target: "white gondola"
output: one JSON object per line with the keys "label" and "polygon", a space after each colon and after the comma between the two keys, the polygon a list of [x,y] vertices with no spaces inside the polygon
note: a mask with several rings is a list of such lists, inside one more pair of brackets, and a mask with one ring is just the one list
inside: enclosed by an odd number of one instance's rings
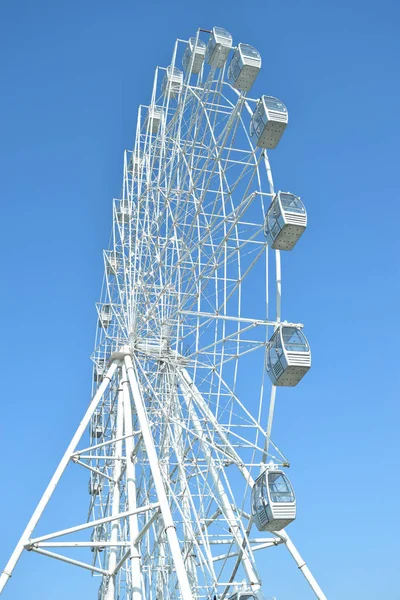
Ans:
{"label": "white gondola", "polygon": [[114,253],[113,251],[109,252],[105,252],[105,262],[106,270],[107,274],[111,275],[111,274],[115,275],[118,271],[121,265],[121,259],[119,255]]}
{"label": "white gondola", "polygon": [[100,414],[96,413],[95,413],[93,417],[92,424],[92,433],[93,437],[97,438],[101,438],[103,436],[104,432],[104,428],[102,424],[102,419]]}
{"label": "white gondola", "polygon": [[234,53],[228,69],[228,76],[231,81],[234,88],[244,91],[250,91],[261,68],[261,56],[257,50],[250,45],[239,43]]}
{"label": "white gondola", "polygon": [[140,149],[139,151],[133,152],[131,155],[130,160],[128,166],[128,171],[134,175],[134,177],[138,175],[144,163],[143,153]]}
{"label": "white gondola", "polygon": [[103,378],[105,372],[106,360],[103,358],[99,358],[94,366],[94,381],[96,382],[100,382],[104,379]]}
{"label": "white gondola", "polygon": [[305,207],[300,198],[288,192],[283,192],[279,191],[274,197],[265,217],[264,226],[264,233],[271,248],[281,250],[292,250],[303,233],[307,225],[307,215]]}
{"label": "white gondola", "polygon": [[117,212],[116,213],[118,222],[122,225],[129,223],[131,219],[132,215],[131,207],[127,205],[120,204],[117,208]]}
{"label": "white gondola", "polygon": [[259,531],[278,531],[282,529],[292,522],[296,517],[296,501],[293,489],[286,475],[280,470],[271,470],[267,469],[255,482],[252,491],[252,513],[255,524]]}
{"label": "white gondola", "polygon": [[257,596],[253,592],[247,591],[238,591],[231,595],[228,600],[257,600]]}
{"label": "white gondola", "polygon": [[[94,527],[91,537],[91,541],[94,542],[100,542],[104,541],[105,536],[105,532],[104,525],[98,525]],[[97,545],[91,547],[91,551],[94,552],[96,551],[101,552],[104,550],[105,546],[97,546]]]}
{"label": "white gondola", "polygon": [[163,119],[163,108],[156,106],[150,106],[146,115],[145,126],[146,130],[149,126],[149,130],[151,134],[156,134],[159,129]]}
{"label": "white gondola", "polygon": [[100,425],[96,425],[93,431],[93,436],[98,439],[102,437],[104,433],[104,429],[102,425],[98,424]]}
{"label": "white gondola", "polygon": [[91,477],[88,483],[88,490],[90,495],[92,496],[96,496],[100,494],[102,487],[102,486],[96,474],[95,476],[91,476]]}
{"label": "white gondola", "polygon": [[191,74],[198,74],[201,70],[203,63],[205,59],[206,51],[206,45],[201,39],[197,39],[197,44],[195,37],[191,37],[186,48],[183,58],[182,63],[185,72],[189,71],[191,65]]}
{"label": "white gondola", "polygon": [[169,94],[172,99],[177,96],[181,90],[183,83],[183,72],[177,68],[170,65],[167,67],[165,75],[162,82],[162,92],[165,96]]}
{"label": "white gondola", "polygon": [[211,68],[221,68],[225,63],[232,47],[232,37],[230,33],[224,29],[219,27],[213,27],[206,49],[206,59]]}
{"label": "white gondola", "polygon": [[99,315],[99,327],[107,329],[112,319],[111,305],[107,304],[104,304],[100,310]]}
{"label": "white gondola", "polygon": [[311,367],[311,353],[309,344],[303,332],[297,327],[282,324],[275,331],[268,343],[266,351],[266,368],[269,376],[272,382],[275,386],[294,386],[298,384]]}
{"label": "white gondola", "polygon": [[268,96],[262,96],[257,105],[252,118],[250,131],[251,135],[255,137],[257,146],[268,149],[274,149],[277,145],[288,123],[288,113],[284,104],[276,98]]}

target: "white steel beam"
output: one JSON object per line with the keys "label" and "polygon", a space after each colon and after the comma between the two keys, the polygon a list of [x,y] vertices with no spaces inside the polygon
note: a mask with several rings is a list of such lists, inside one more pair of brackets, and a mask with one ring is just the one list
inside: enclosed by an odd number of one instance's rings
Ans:
{"label": "white steel beam", "polygon": [[[110,481],[110,482],[114,482],[114,481],[113,477],[111,477],[103,472],[77,459],[77,458],[73,457],[73,459],[72,459],[74,463],[81,466],[98,475]],[[99,460],[99,458],[103,458],[103,457],[87,457],[90,458]],[[109,457],[105,457],[107,460],[108,458]]]}
{"label": "white steel beam", "polygon": [[176,573],[183,600],[193,600],[193,598],[176,531],[176,527],[173,520],[167,497],[155,447],[137,377],[130,355],[125,355],[125,361],[126,369],[136,411],[153,478],[154,485],[157,493],[164,522],[164,529],[167,536]]}
{"label": "white steel beam", "polygon": [[176,388],[175,374],[175,370],[167,369],[165,376],[166,394],[170,401],[173,405],[172,410],[174,415],[173,430],[174,445],[178,463],[177,475],[180,481],[180,506],[184,517],[183,524],[185,543],[185,550],[184,555],[191,586],[193,590],[197,590],[198,585],[198,581],[195,557],[193,550],[193,544],[194,534],[191,519],[191,514],[189,496],[189,486],[183,468],[185,452],[183,441],[182,414],[181,416],[180,404]]}
{"label": "white steel beam", "polygon": [[27,541],[26,547],[29,548],[36,543],[59,537],[87,529],[110,522],[132,516],[132,514],[137,514],[158,508],[161,504],[157,503],[152,503],[148,505],[136,508],[133,510],[91,521],[73,527],[48,534]]}
{"label": "white steel beam", "polygon": [[[278,538],[275,539],[278,541],[272,541],[268,543],[264,543],[256,545],[251,546],[252,552],[264,549],[284,543],[284,541]],[[222,560],[226,560],[229,558],[241,556],[241,552],[230,552],[221,555],[217,555],[213,557],[213,561],[216,562]],[[228,583],[230,587],[233,583]]]}
{"label": "white steel beam", "polygon": [[[109,445],[113,444],[121,440],[125,440],[128,436],[122,436],[119,438],[113,438],[95,445],[90,446],[86,448],[77,450],[75,451],[73,456],[81,457],[82,454],[90,451],[96,449]],[[133,435],[135,435],[140,432],[133,432],[132,436]],[[107,458],[109,458],[108,455]]]}
{"label": "white steel beam", "polygon": [[[121,456],[122,452],[123,418],[123,391],[120,384],[118,391],[115,424],[115,436],[118,440],[115,444],[114,450],[117,456]],[[111,574],[108,582],[108,586],[106,594],[106,600],[117,600],[116,577],[114,572],[117,564],[118,552],[118,546],[114,546],[110,548],[108,560],[108,569]],[[121,461],[115,461],[113,465],[113,477],[114,483],[112,489],[112,501],[111,512],[112,516],[118,515],[120,511],[120,494],[119,479],[121,474],[122,466]],[[110,542],[115,543],[118,541],[118,533],[120,524],[118,520],[113,520],[111,528]]]}
{"label": "white steel beam", "polygon": [[111,572],[111,577],[110,581],[114,578],[123,565],[129,557],[131,555],[131,551],[129,548],[124,554],[118,563],[115,567],[112,573]]}
{"label": "white steel beam", "polygon": [[[72,548],[87,547],[100,547],[100,548],[113,546],[126,547],[130,544],[127,542],[121,542],[99,541],[69,542],[62,541],[58,542],[36,542],[34,548],[59,547],[68,547]],[[33,549],[31,546],[29,549]]]}
{"label": "white steel beam", "polygon": [[134,541],[134,544],[137,545],[153,524],[159,517],[160,513],[160,509],[156,510],[139,533]]}
{"label": "white steel beam", "polygon": [[234,448],[207,404],[204,400],[201,394],[191,379],[190,375],[186,369],[178,369],[178,375],[182,389],[186,390],[186,394],[190,394],[206,417],[211,422],[224,444],[223,453],[232,458],[244,477],[252,487],[253,480],[249,474],[248,470],[245,468],[242,460]]}
{"label": "white steel beam", "polygon": [[38,548],[31,548],[31,552],[32,551],[45,556],[59,560],[63,562],[89,570],[89,571],[99,573],[105,576],[109,576],[109,572],[105,570],[74,559],[69,558],[53,552],[48,551]]}
{"label": "white steel beam", "polygon": [[[126,487],[128,502],[128,508],[133,511],[136,508],[137,504],[136,476],[134,460],[137,458],[133,457],[134,451],[133,424],[132,417],[131,398],[125,365],[122,365],[122,378],[121,385],[122,387],[123,401],[124,432],[127,437],[125,442],[126,458]],[[132,581],[132,591],[131,600],[143,600],[144,596],[143,591],[141,572],[141,559],[139,547],[136,542],[139,530],[137,516],[133,515],[129,520],[130,548],[129,552]]]}

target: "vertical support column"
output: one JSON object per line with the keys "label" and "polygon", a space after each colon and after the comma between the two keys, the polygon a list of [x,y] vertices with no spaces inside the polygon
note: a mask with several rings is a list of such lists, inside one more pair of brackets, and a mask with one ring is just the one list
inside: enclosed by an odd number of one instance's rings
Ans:
{"label": "vertical support column", "polygon": [[[172,562],[168,552],[168,543],[164,534],[164,524],[162,519],[158,519],[156,526],[156,532],[158,552],[154,560],[155,562],[154,569],[156,573],[155,578],[155,583],[156,599],[160,599],[164,598],[168,577],[167,574],[172,568]],[[171,440],[171,432],[169,427],[164,427],[159,439],[158,448],[158,459],[161,471],[169,460]],[[164,365],[159,371],[157,377],[157,393],[163,404],[167,414],[171,415],[171,399],[168,393],[166,381],[166,375],[167,365]],[[161,345],[166,352],[168,348],[169,342],[168,327],[162,325],[161,338]],[[161,319],[166,313],[166,302],[163,296],[161,303],[162,308]],[[167,491],[168,502],[170,501],[170,497]],[[190,574],[188,574],[190,584]]]}
{"label": "vertical support column", "polygon": [[2,592],[10,577],[29,539],[63,474],[81,438],[89,423],[91,417],[106,389],[117,367],[117,363],[113,362],[104,377],[102,382],[92,400],[67,449],[58,466],[45,491],[23,533],[3,572],[0,574],[0,593]]}
{"label": "vertical support column", "polygon": [[155,559],[156,563],[155,564],[154,586],[156,593],[155,598],[161,600],[164,595],[166,582],[165,573],[166,569],[170,566],[171,562],[167,557],[166,544],[163,539],[163,523],[162,519],[159,519],[156,524],[156,533],[158,540],[158,555]]}
{"label": "vertical support column", "polygon": [[[115,432],[115,438],[120,441],[115,442],[115,457],[122,457],[122,439],[123,433],[123,391],[120,384],[118,391]],[[120,478],[122,470],[122,465],[121,460],[114,460],[113,477],[114,481],[112,493],[112,516],[116,515],[120,513]],[[107,589],[106,600],[117,600],[116,579],[116,575],[112,575],[109,580]],[[115,546],[110,548],[108,567],[109,572],[113,572],[116,568],[118,555],[118,547]],[[111,526],[111,542],[118,542],[119,521],[114,519]]]}
{"label": "vertical support column", "polygon": [[[188,483],[180,468],[178,468],[178,475],[180,482],[181,505],[184,518],[183,523],[185,542],[185,562],[187,566],[189,578],[192,589],[197,589],[198,584],[196,564],[193,552],[193,530],[191,526],[191,509],[188,494]],[[175,443],[175,448],[178,461],[183,465],[185,457],[184,453],[182,419],[182,413],[176,389],[175,371],[168,368],[167,381],[168,390],[166,390],[170,397],[173,408],[174,418],[173,428]]]}
{"label": "vertical support column", "polygon": [[[125,442],[126,460],[126,486],[128,501],[128,511],[136,509],[136,481],[135,466],[133,460],[134,441],[132,435],[133,431],[131,401],[125,365],[122,365],[122,372],[123,405],[124,425],[124,431],[126,438]],[[129,519],[130,541],[130,564],[132,580],[132,591],[131,600],[143,600],[143,594],[141,572],[141,559],[138,545],[133,544],[133,540],[137,538],[139,531],[137,515],[132,515]]]}
{"label": "vertical support column", "polygon": [[157,454],[149,424],[142,396],[137,379],[136,371],[134,369],[131,356],[125,355],[125,362],[127,374],[132,393],[133,398],[149,462],[164,522],[164,526],[171,552],[172,558],[174,563],[178,581],[182,596],[182,600],[193,600],[193,598],[179,543],[174,522],[172,516],[167,497],[162,476],[158,462]]}

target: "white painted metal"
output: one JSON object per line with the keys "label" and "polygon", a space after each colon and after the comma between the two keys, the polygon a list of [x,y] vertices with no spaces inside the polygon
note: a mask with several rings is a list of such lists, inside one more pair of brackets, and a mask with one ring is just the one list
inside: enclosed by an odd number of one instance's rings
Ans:
{"label": "white painted metal", "polygon": [[102,422],[102,414],[100,413],[96,413],[93,415],[92,422],[92,436],[98,439],[102,438],[103,434],[104,436],[105,429]]}
{"label": "white painted metal", "polygon": [[[115,203],[115,207],[117,220],[121,226],[129,223],[132,217],[132,211],[130,206],[127,202],[116,200]],[[136,158],[133,163],[132,168],[134,169],[138,167],[138,162],[141,158]]]}
{"label": "white painted metal", "polygon": [[105,576],[108,576],[108,571],[106,571],[80,561],[63,556],[53,552],[33,547],[30,550],[39,554],[52,558],[59,560],[63,562],[89,570],[93,573],[99,573]]}
{"label": "white painted metal", "polygon": [[166,73],[163,80],[162,87],[162,91],[164,95],[174,98],[178,95],[182,88],[183,80],[183,73],[177,68],[171,65],[166,68]]}
{"label": "white painted metal", "polygon": [[101,382],[103,378],[105,370],[105,364],[106,362],[104,358],[98,358],[98,359],[94,366],[94,372],[93,376],[95,382]]}
{"label": "white painted metal", "polygon": [[206,53],[206,60],[212,69],[223,67],[226,61],[232,46],[232,37],[230,33],[221,27],[213,27],[207,46]]}
{"label": "white painted metal", "polygon": [[37,544],[46,540],[67,535],[104,524],[112,522],[119,519],[123,519],[129,517],[133,514],[143,513],[155,509],[159,508],[159,503],[155,503],[139,507],[133,510],[95,520],[88,522],[62,530],[31,539],[24,545],[28,549]]}
{"label": "white painted metal", "polygon": [[257,597],[254,593],[245,591],[238,591],[229,597],[229,600],[257,600]]}
{"label": "white painted metal", "polygon": [[206,51],[206,44],[198,37],[191,37],[189,40],[183,57],[182,64],[184,71],[188,73],[199,74],[203,65],[205,57]]}
{"label": "white painted metal", "polygon": [[[114,481],[110,491],[112,498],[111,514],[116,517],[120,512],[120,479],[122,471],[122,466],[121,461],[114,461],[113,466],[113,473]],[[116,420],[115,435],[118,440],[115,444],[115,452],[116,456],[121,456],[123,443],[120,438],[123,434],[124,425],[123,402],[123,390],[119,387],[117,395],[117,403]],[[118,589],[116,583],[116,575],[112,575],[109,579],[106,596],[106,600],[117,600],[118,596]],[[108,559],[108,571],[113,574],[117,564],[118,554],[118,547],[114,546],[110,548]],[[118,540],[119,532],[119,520],[114,520],[111,527],[110,542],[115,544]],[[135,509],[137,506],[131,507],[130,505],[129,509]],[[135,515],[129,518],[137,518]]]}
{"label": "white painted metal", "polygon": [[308,341],[300,328],[288,326],[286,323],[282,323],[275,331],[268,343],[266,354],[266,366],[268,374],[272,382],[276,386],[294,386],[298,384],[311,367],[311,352]]}
{"label": "white painted metal", "polygon": [[[268,571],[262,588],[255,558],[268,568],[263,552],[278,545],[286,546],[318,598],[325,598],[285,531],[271,532],[268,537],[255,536],[251,511],[251,493],[255,480],[271,460],[281,468],[289,462],[271,438],[276,399],[276,385],[271,385],[269,411],[265,404],[270,385],[264,369],[265,350],[272,331],[281,328],[281,251],[268,248],[263,231],[265,213],[275,194],[268,154],[251,144],[251,120],[257,101],[243,96],[247,83],[233,81],[239,91],[227,82],[226,63],[232,44],[231,35],[214,28],[210,37],[200,29],[192,42],[176,41],[169,70],[157,68],[149,105],[139,108],[134,150],[125,152],[122,197],[113,201],[113,226],[110,246],[104,256],[104,282],[98,309],[99,320],[93,356],[93,400],[79,430],[79,438],[86,430],[88,437],[78,449],[76,436],[56,474],[57,482],[69,461],[72,469],[83,466],[99,492],[89,495],[89,521],[33,539],[32,532],[55,487],[50,486],[0,580],[2,590],[24,547],[90,571],[99,578],[99,600],[176,600],[225,599],[246,592],[259,600],[268,587]],[[86,561],[54,554],[52,546],[86,553]],[[274,271],[275,298],[267,284]],[[185,75],[176,69],[186,54]],[[284,323],[300,331],[301,323]]]}
{"label": "white painted metal", "polygon": [[161,126],[163,119],[163,108],[156,106],[150,106],[147,114],[145,124],[145,128],[149,130],[151,134],[156,134]]}
{"label": "white painted metal", "polygon": [[254,137],[257,146],[262,148],[273,149],[277,146],[286,128],[288,121],[288,111],[284,104],[276,98],[269,96],[262,96],[258,103],[251,122],[251,132]]}
{"label": "white painted metal", "polygon": [[121,263],[121,257],[116,254],[113,252],[105,252],[104,255],[105,262],[106,272],[109,275],[116,275],[118,271],[118,269],[122,266]]}
{"label": "white painted metal", "polygon": [[[192,420],[194,431],[197,436],[206,461],[213,484],[215,492],[218,499],[220,509],[227,522],[234,542],[239,550],[243,547],[245,542],[241,528],[241,521],[230,503],[227,493],[221,480],[221,474],[214,461],[209,444],[205,442],[206,438],[201,422],[194,409],[192,397],[183,389],[183,395]],[[257,573],[247,550],[243,551],[243,566],[253,591],[255,592],[259,591],[261,586],[259,577]]]}
{"label": "white painted metal", "polygon": [[255,48],[246,44],[239,44],[235,50],[229,66],[228,76],[231,81],[234,88],[247,92],[250,91],[261,69],[261,56]]}
{"label": "white painted metal", "polygon": [[[134,459],[134,441],[132,422],[132,414],[129,387],[125,366],[122,364],[122,379],[120,383],[122,387],[124,426],[124,430],[127,437],[125,444],[126,452],[126,481],[128,509],[133,512],[137,507],[137,499],[136,479]],[[132,582],[131,600],[144,600],[141,572],[140,550],[136,541],[139,535],[139,527],[137,515],[132,515],[129,520],[130,542],[130,566]]]}
{"label": "white painted metal", "polygon": [[111,305],[109,304],[105,304],[100,308],[99,317],[99,326],[105,329],[108,328],[109,325],[112,319],[112,312]]}
{"label": "white painted metal", "polygon": [[162,475],[146,411],[137,377],[133,365],[131,357],[126,354],[125,359],[126,371],[132,393],[134,405],[136,410],[141,429],[141,433],[146,451],[155,488],[160,502],[160,506],[164,522],[163,525],[168,541],[177,577],[183,598],[188,600],[192,600],[193,596],[190,587],[187,572],[182,557],[178,539],[176,533],[176,527],[170,509]]}
{"label": "white painted metal", "polygon": [[261,531],[279,531],[291,523],[296,517],[296,499],[291,485],[287,477],[282,471],[275,468],[270,464],[264,472],[258,477],[253,486],[252,493],[252,512],[254,521],[257,527]]}
{"label": "white painted metal", "polygon": [[305,230],[307,225],[307,214],[304,205],[298,197],[288,192],[279,192],[273,199],[265,217],[264,226],[264,233],[271,248],[281,250],[292,250],[295,245]]}

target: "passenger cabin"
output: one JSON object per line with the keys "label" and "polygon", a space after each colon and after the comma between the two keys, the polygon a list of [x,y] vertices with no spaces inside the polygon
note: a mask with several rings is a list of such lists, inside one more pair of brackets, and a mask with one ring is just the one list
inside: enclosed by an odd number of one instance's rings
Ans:
{"label": "passenger cabin", "polygon": [[257,600],[256,594],[250,591],[239,591],[237,592],[236,592],[227,599],[229,600]]}
{"label": "passenger cabin", "polygon": [[252,491],[252,513],[255,524],[259,531],[278,531],[282,529],[292,522],[296,517],[296,501],[293,489],[286,475],[280,470],[272,470],[268,469],[258,477],[254,484]]}
{"label": "passenger cabin", "polygon": [[128,166],[128,171],[132,173],[135,177],[136,176],[138,175],[141,169],[144,162],[143,151],[139,150],[135,152],[132,152],[130,160]]}
{"label": "passenger cabin", "polygon": [[165,75],[162,82],[162,92],[165,96],[169,94],[171,98],[175,98],[180,92],[183,84],[183,72],[177,68],[170,65],[167,67]]}
{"label": "passenger cabin", "polygon": [[212,69],[223,67],[227,59],[232,46],[232,37],[230,33],[224,29],[219,27],[213,27],[206,49],[206,60]]}
{"label": "passenger cabin", "polygon": [[311,353],[309,344],[303,332],[297,327],[282,324],[276,330],[268,342],[266,352],[266,368],[269,376],[272,382],[275,386],[294,386],[298,384],[311,367]]}
{"label": "passenger cabin", "polygon": [[279,191],[274,197],[265,217],[264,226],[264,233],[271,248],[285,251],[292,250],[305,230],[307,225],[307,215],[305,207],[300,198],[288,192],[283,192]]}
{"label": "passenger cabin", "polygon": [[112,251],[111,252],[107,252],[105,253],[106,261],[105,259],[106,266],[106,270],[107,274],[116,274],[118,271],[120,267],[121,261],[119,256],[117,255]]}
{"label": "passenger cabin", "polygon": [[100,438],[103,436],[104,432],[104,428],[102,424],[102,420],[101,415],[102,414],[96,413],[93,415],[92,424],[92,436],[96,438]]}
{"label": "passenger cabin", "polygon": [[257,105],[252,118],[250,131],[252,136],[254,136],[258,147],[269,149],[274,149],[279,142],[288,122],[288,113],[284,104],[276,98],[268,96],[262,96]]}
{"label": "passenger cabin", "polygon": [[131,219],[132,214],[131,209],[131,207],[126,204],[127,205],[120,204],[117,208],[117,219],[119,223],[119,224],[123,225],[129,223]]}
{"label": "passenger cabin", "polygon": [[[94,542],[100,542],[105,541],[105,532],[104,525],[98,525],[94,527],[91,537],[91,541]],[[91,547],[91,551],[94,552],[96,551],[101,552],[104,550],[105,546],[97,546],[97,545]]]}
{"label": "passenger cabin", "polygon": [[191,74],[197,74],[200,72],[204,62],[206,53],[206,44],[202,40],[198,38],[196,42],[196,37],[191,37],[188,43],[183,57],[182,64],[185,72],[188,73],[190,68]]}
{"label": "passenger cabin", "polygon": [[104,329],[108,328],[109,325],[112,319],[111,305],[107,304],[104,304],[100,310],[99,317],[99,326]]}
{"label": "passenger cabin", "polygon": [[89,493],[91,496],[95,496],[99,495],[102,488],[102,486],[97,476],[91,476],[91,477],[88,484],[88,489]]}
{"label": "passenger cabin", "polygon": [[149,128],[150,133],[154,135],[158,132],[163,119],[163,108],[156,106],[150,106],[147,113],[145,123],[145,129]]}
{"label": "passenger cabin", "polygon": [[104,374],[105,370],[106,362],[104,358],[99,358],[95,364],[94,367],[94,381],[97,382],[101,382],[103,379]]}
{"label": "passenger cabin", "polygon": [[234,52],[228,71],[228,77],[232,82],[232,86],[237,89],[248,92],[252,87],[261,68],[261,56],[255,48],[246,44],[239,43]]}

